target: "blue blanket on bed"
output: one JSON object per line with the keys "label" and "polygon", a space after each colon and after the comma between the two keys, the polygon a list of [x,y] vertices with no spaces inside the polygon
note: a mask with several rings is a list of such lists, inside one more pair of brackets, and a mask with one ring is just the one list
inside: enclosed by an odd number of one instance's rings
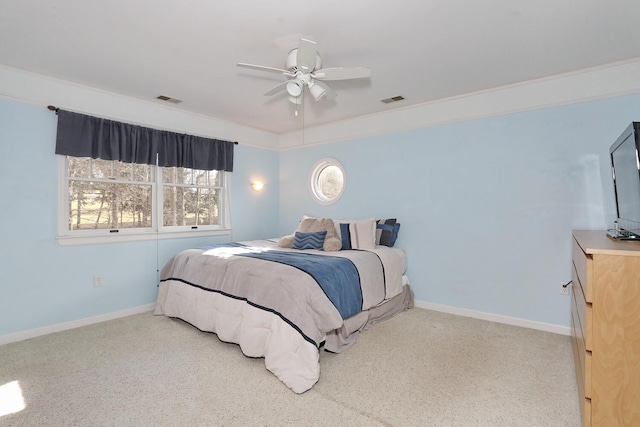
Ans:
{"label": "blue blanket on bed", "polygon": [[305,253],[277,251],[267,251],[256,253],[243,253],[237,255],[286,264],[299,269],[312,276],[338,310],[342,318],[345,319],[363,310],[362,309],[363,299],[359,273],[353,262],[346,258]]}

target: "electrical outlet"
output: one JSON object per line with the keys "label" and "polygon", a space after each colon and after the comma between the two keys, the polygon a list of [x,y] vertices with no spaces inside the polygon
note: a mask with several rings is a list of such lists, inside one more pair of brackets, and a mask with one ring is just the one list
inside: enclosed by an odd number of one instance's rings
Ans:
{"label": "electrical outlet", "polygon": [[102,287],[103,283],[102,281],[102,277],[98,275],[96,275],[93,280],[94,286],[95,287]]}
{"label": "electrical outlet", "polygon": [[569,295],[569,290],[570,284],[567,284],[566,286],[563,284],[561,284],[560,293],[562,295]]}

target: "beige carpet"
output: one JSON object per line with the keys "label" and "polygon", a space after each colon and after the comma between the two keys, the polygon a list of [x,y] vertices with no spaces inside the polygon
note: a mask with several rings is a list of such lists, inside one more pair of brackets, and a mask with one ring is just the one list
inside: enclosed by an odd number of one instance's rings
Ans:
{"label": "beige carpet", "polygon": [[294,394],[264,367],[263,360],[244,357],[238,346],[220,342],[215,335],[201,332],[183,321],[143,314],[0,346],[0,387],[19,384],[26,406],[24,410],[0,417],[0,426],[425,426],[580,426],[580,418],[570,339],[564,336],[414,308],[361,334],[358,344],[343,354],[321,353],[321,379],[311,390],[301,395]]}

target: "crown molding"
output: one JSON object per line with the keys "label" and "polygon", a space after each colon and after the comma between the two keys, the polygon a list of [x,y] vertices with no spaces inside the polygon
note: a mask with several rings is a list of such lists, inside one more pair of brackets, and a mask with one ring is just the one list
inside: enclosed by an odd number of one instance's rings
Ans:
{"label": "crown molding", "polygon": [[304,129],[304,139],[301,130],[279,135],[279,150],[285,150],[320,144],[366,137],[445,124],[535,110],[632,94],[640,93],[640,57],[631,60],[501,87],[436,101],[332,123]]}
{"label": "crown molding", "polygon": [[143,100],[26,71],[0,65],[0,97],[45,107],[51,105],[67,110],[154,128],[237,142],[243,145],[272,149],[277,149],[279,141],[277,134],[207,116],[178,109],[154,100]]}
{"label": "crown molding", "polygon": [[428,127],[464,121],[491,117],[639,93],[640,89],[640,57],[630,60],[539,79],[364,116],[313,127],[280,135],[231,122],[185,111],[151,101],[147,101],[0,65],[0,97],[44,106],[52,104],[64,109],[142,125],[214,138],[238,141],[243,145],[279,151]]}

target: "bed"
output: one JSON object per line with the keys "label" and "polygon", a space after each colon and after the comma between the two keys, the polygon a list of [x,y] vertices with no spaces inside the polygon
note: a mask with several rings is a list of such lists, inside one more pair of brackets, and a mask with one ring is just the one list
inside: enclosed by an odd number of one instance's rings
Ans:
{"label": "bed", "polygon": [[375,324],[413,306],[413,296],[406,274],[406,253],[401,249],[379,245],[367,250],[355,249],[329,252],[311,249],[303,250],[278,246],[278,238],[234,243],[186,250],[175,255],[162,269],[160,285],[155,314],[182,319],[201,330],[216,333],[220,340],[238,344],[246,356],[264,358],[266,368],[297,394],[310,389],[320,378],[319,351],[323,346],[326,351],[339,353],[354,345],[360,332]]}

